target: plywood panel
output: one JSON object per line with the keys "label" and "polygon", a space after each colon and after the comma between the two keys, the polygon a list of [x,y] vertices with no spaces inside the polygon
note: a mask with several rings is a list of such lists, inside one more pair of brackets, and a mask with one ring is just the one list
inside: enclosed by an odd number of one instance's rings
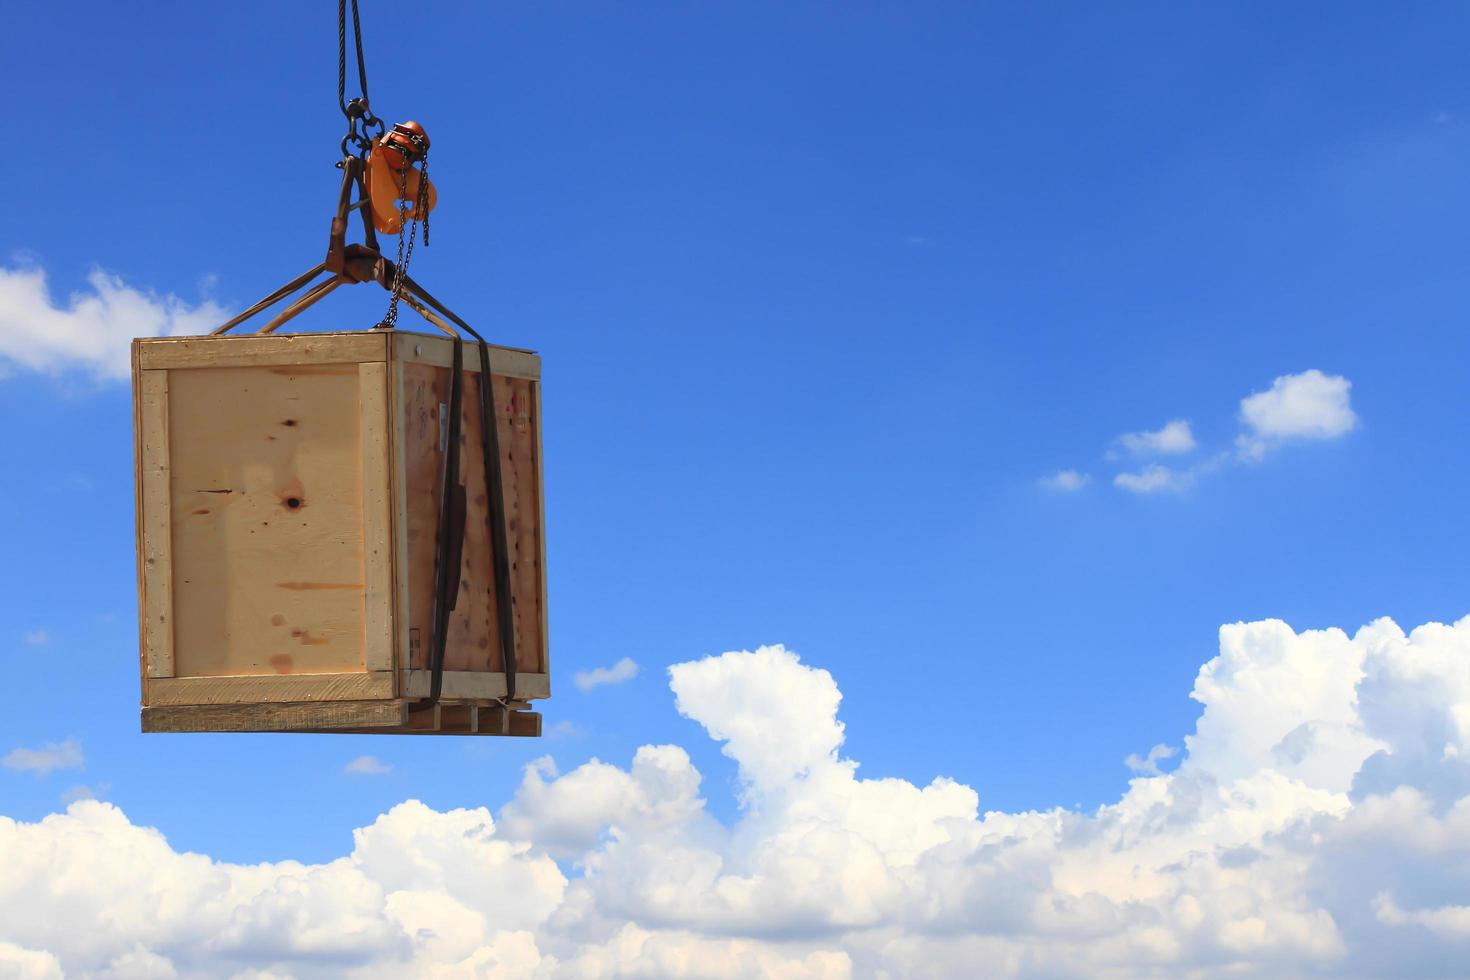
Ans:
{"label": "plywood panel", "polygon": [[179,677],[260,674],[332,673],[365,669],[362,450],[359,371],[357,364],[306,364],[257,368],[180,369],[169,372],[171,415],[171,480],[176,666]]}
{"label": "plywood panel", "polygon": [[[535,381],[495,376],[494,389],[500,438],[517,640],[516,662],[519,670],[542,672],[542,606],[538,434]],[[404,364],[406,511],[412,667],[426,669],[432,626],[434,566],[444,462],[440,419],[449,402],[449,369],[429,364]],[[451,617],[445,661],[446,671],[503,671],[495,620],[496,604],[488,526],[489,502],[485,482],[479,410],[479,372],[466,372],[461,440],[461,478],[466,488],[467,520],[459,602]],[[477,360],[473,347],[466,347],[466,363]]]}

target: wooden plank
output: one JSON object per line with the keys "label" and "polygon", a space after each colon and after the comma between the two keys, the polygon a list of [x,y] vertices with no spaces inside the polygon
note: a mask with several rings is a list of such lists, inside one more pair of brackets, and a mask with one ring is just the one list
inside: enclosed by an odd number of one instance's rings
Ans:
{"label": "wooden plank", "polygon": [[408,522],[405,516],[407,506],[404,456],[406,443],[403,361],[395,359],[391,363],[390,392],[390,436],[391,506],[390,511],[393,539],[393,574],[395,638],[395,669],[406,669],[410,663],[410,616]]}
{"label": "wooden plank", "polygon": [[149,686],[148,705],[198,705],[297,702],[360,701],[394,698],[394,677],[390,671],[313,674],[173,678],[153,680]]}
{"label": "wooden plank", "polygon": [[177,677],[348,672],[365,670],[363,469],[358,365],[317,365],[173,370],[168,375],[173,445],[188,448],[171,459],[173,599]]}
{"label": "wooden plank", "polygon": [[384,332],[302,333],[293,335],[147,338],[137,342],[141,369],[204,368],[301,365],[379,361],[387,360],[387,339]]}
{"label": "wooden plank", "polygon": [[393,667],[393,609],[395,598],[392,569],[393,546],[390,513],[390,483],[388,395],[388,366],[381,362],[359,364],[359,410],[361,434],[362,478],[361,482],[364,598],[364,663],[367,671],[391,671]]}
{"label": "wooden plank", "polygon": [[[465,384],[461,419],[462,433],[460,452],[461,477],[466,493],[466,519],[459,574],[461,587],[456,607],[451,615],[444,668],[451,671],[498,670],[498,640],[494,633],[495,615],[489,518],[490,510],[485,477],[485,461],[480,411],[479,375],[466,372],[462,375]],[[438,371],[447,382],[449,371]]]}
{"label": "wooden plank", "polygon": [[144,655],[147,676],[151,678],[170,678],[176,673],[170,478],[170,388],[168,371],[140,371],[139,398],[140,457],[138,461],[142,489],[141,560],[144,585]]}
{"label": "wooden plank", "polygon": [[[509,711],[497,706],[473,705],[469,706],[443,705],[439,714],[439,723],[431,723],[426,719],[415,726],[399,728],[314,729],[321,732],[334,731],[342,733],[360,734],[499,737],[539,737],[542,731],[542,718],[539,713],[524,711]],[[445,724],[444,715],[465,707],[471,708],[473,722],[471,726],[462,726],[459,720],[463,715],[453,715],[454,721]]]}
{"label": "wooden plank", "polygon": [[147,643],[148,610],[146,604],[145,549],[144,488],[143,481],[144,461],[141,414],[142,394],[142,382],[137,340],[130,346],[134,449],[135,535],[135,569],[137,588],[137,615],[140,685],[146,703],[148,677],[146,651]]}
{"label": "wooden plank", "polygon": [[439,709],[439,717],[438,730],[447,733],[470,734],[475,732],[477,716],[477,707],[470,704],[440,704]]}
{"label": "wooden plank", "polygon": [[[541,618],[541,631],[536,670],[549,678],[549,596],[546,559],[547,550],[546,535],[544,469],[542,450],[542,431],[541,384],[539,380],[532,385],[534,401],[536,469],[535,471],[538,505],[539,579],[537,583]],[[550,697],[549,685],[538,697]]]}
{"label": "wooden plank", "polygon": [[[394,331],[394,357],[408,363],[418,363],[446,369],[452,364],[453,341],[446,337],[402,331]],[[505,347],[492,344],[490,348],[491,369],[493,374],[529,380],[540,378],[540,357],[530,350]],[[464,348],[463,367],[466,372],[479,374],[480,366],[477,344],[467,338]]]}
{"label": "wooden plank", "polygon": [[[499,672],[467,671],[451,671],[445,670],[442,682],[441,697],[450,700],[460,699],[473,700],[495,700],[507,696],[504,675]],[[415,670],[399,671],[399,689],[406,698],[423,698],[429,695],[432,677],[430,670]],[[528,699],[549,697],[549,675],[542,673],[517,675],[517,697]]]}
{"label": "wooden plank", "polygon": [[409,708],[406,717],[403,727],[405,730],[417,732],[437,732],[441,730],[440,719],[441,705],[435,704],[426,708],[416,709]]}
{"label": "wooden plank", "polygon": [[504,735],[506,731],[506,716],[511,713],[498,705],[480,704],[475,706],[475,715],[473,729],[477,735]]}
{"label": "wooden plank", "polygon": [[507,717],[512,713],[500,706],[483,706],[477,706],[475,716],[475,730],[477,734],[494,735],[505,735],[508,731]]}
{"label": "wooden plank", "polygon": [[[515,722],[508,721],[503,731],[492,726],[488,729],[481,727],[472,730],[419,728],[415,729],[386,727],[374,728],[323,728],[302,730],[321,733],[408,736],[496,737],[538,737],[542,731],[541,715],[530,712],[502,712]],[[493,711],[497,709],[479,708],[480,712]]]}
{"label": "wooden plank", "polygon": [[516,647],[514,653],[516,670],[531,673],[544,672],[541,655],[543,618],[541,522],[542,510],[538,451],[539,419],[534,413],[536,381],[497,379],[496,404],[500,412],[501,468],[505,494]]}
{"label": "wooden plank", "polygon": [[[449,399],[447,387],[448,369],[438,372],[429,366],[403,363],[403,396],[399,412],[404,435],[399,466],[404,471],[405,489],[399,517],[403,522],[405,557],[398,562],[409,600],[407,658],[402,666],[426,667],[431,636],[435,557],[444,455],[440,446],[441,412],[446,412]],[[403,696],[414,696],[405,689]]]}
{"label": "wooden plank", "polygon": [[404,725],[406,709],[402,701],[368,701],[364,702],[291,703],[281,704],[183,706],[152,706],[141,709],[142,732],[236,732],[352,730],[393,730]]}
{"label": "wooden plank", "polygon": [[542,732],[542,717],[539,713],[526,711],[507,712],[507,720],[506,735],[518,737],[539,737]]}

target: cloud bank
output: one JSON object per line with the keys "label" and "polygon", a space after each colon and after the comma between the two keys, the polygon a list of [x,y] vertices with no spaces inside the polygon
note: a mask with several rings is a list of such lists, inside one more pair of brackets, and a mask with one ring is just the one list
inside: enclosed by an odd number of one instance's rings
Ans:
{"label": "cloud bank", "polygon": [[63,304],[52,298],[45,271],[36,266],[0,267],[0,370],[9,365],[54,375],[77,370],[103,380],[125,379],[129,376],[130,340],[138,336],[203,334],[227,319],[230,314],[210,300],[192,306],[172,294],[163,296],[127,285],[120,277],[97,268],[87,276],[88,289],[71,294]]}
{"label": "cloud bank", "polygon": [[1158,745],[1141,758],[1117,801],[1092,811],[984,812],[977,790],[942,776],[922,785],[895,778],[863,778],[842,751],[841,694],[833,677],[779,646],[706,658],[670,668],[674,701],[739,765],[739,820],[726,826],[707,812],[699,773],[679,745],[644,745],[627,765],[595,759],[564,773],[547,757],[534,764],[496,817],[487,807],[439,812],[409,800],[354,833],[352,851],[326,864],[234,865],[174,850],[158,831],[132,824],[116,806],[85,800],[32,824],[0,818],[0,968],[27,976],[78,976],[511,977],[1007,977],[1442,976],[1462,973],[1470,937],[1470,619],[1405,632],[1384,618],[1350,636],[1338,629],[1297,633],[1279,620],[1223,626],[1217,656],[1201,667],[1191,695],[1203,708],[1171,772],[1158,772],[1171,751]]}

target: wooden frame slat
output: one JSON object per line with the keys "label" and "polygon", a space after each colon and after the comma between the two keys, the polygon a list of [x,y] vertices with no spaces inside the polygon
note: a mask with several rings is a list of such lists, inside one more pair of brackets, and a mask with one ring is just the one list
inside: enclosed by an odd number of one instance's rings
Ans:
{"label": "wooden frame slat", "polygon": [[148,678],[167,678],[175,675],[172,582],[168,377],[165,371],[142,370],[138,382],[139,462],[142,493],[140,531],[144,548],[142,559],[145,671]]}
{"label": "wooden frame slat", "polygon": [[392,671],[375,671],[326,674],[262,675],[219,677],[160,678],[149,682],[148,701],[150,706],[228,704],[252,702],[303,702],[362,701],[394,698],[395,683]]}
{"label": "wooden frame slat", "polygon": [[395,597],[392,564],[392,539],[388,397],[388,366],[381,361],[359,364],[359,397],[361,426],[364,587],[364,663],[367,671],[392,671],[393,665]]}
{"label": "wooden frame slat", "polygon": [[[428,364],[436,367],[447,368],[452,364],[453,340],[442,336],[396,331],[393,338],[395,359],[408,362]],[[540,377],[540,357],[531,351],[491,344],[490,349],[491,366],[493,374],[522,379],[535,380]],[[480,369],[479,354],[470,354],[467,350],[462,367],[465,372],[477,374]],[[468,341],[467,349],[473,342]]]}
{"label": "wooden frame slat", "polygon": [[[441,696],[446,699],[493,700],[506,697],[507,692],[504,674],[499,672],[467,671],[443,671]],[[432,673],[428,670],[398,670],[402,697],[423,698],[429,695]],[[518,673],[516,678],[517,698],[549,698],[549,676],[544,673]]]}
{"label": "wooden frame slat", "polygon": [[387,332],[350,332],[259,336],[254,335],[207,337],[148,338],[136,341],[140,367],[144,369],[235,367],[387,361],[388,357]]}
{"label": "wooden frame slat", "polygon": [[233,732],[363,730],[393,731],[406,723],[407,707],[402,701],[368,701],[364,702],[348,702],[183,706],[148,706],[141,710],[141,727],[143,732]]}
{"label": "wooden frame slat", "polygon": [[541,646],[539,667],[548,682],[535,697],[550,698],[548,661],[550,648],[549,625],[549,594],[547,572],[547,558],[544,471],[542,447],[542,427],[541,382],[539,378],[533,383],[536,438],[536,474],[539,511],[538,522],[538,534],[540,549],[541,629]]}
{"label": "wooden frame slat", "polygon": [[394,606],[396,663],[394,669],[407,668],[410,663],[410,585],[407,570],[408,555],[408,522],[404,513],[406,502],[406,487],[404,449],[406,442],[403,362],[396,357],[390,361],[389,394],[389,408],[391,421],[389,463],[390,468]]}

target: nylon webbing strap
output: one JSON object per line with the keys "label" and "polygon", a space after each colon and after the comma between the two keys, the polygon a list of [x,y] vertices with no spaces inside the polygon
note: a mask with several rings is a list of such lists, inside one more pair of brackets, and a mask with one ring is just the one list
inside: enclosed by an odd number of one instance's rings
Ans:
{"label": "nylon webbing strap", "polygon": [[466,521],[465,493],[459,474],[463,390],[462,373],[463,341],[455,334],[450,375],[446,456],[440,507],[439,537],[436,547],[436,570],[429,668],[431,672],[430,694],[416,708],[430,707],[437,703],[441,693],[450,614],[457,604]]}
{"label": "nylon webbing strap", "polygon": [[476,335],[479,341],[481,369],[480,397],[481,405],[482,439],[486,464],[486,482],[489,489],[489,519],[496,598],[498,635],[501,648],[508,700],[514,700],[517,668],[513,600],[513,591],[511,587],[508,536],[501,465],[498,417],[494,404],[493,383],[488,344]]}

